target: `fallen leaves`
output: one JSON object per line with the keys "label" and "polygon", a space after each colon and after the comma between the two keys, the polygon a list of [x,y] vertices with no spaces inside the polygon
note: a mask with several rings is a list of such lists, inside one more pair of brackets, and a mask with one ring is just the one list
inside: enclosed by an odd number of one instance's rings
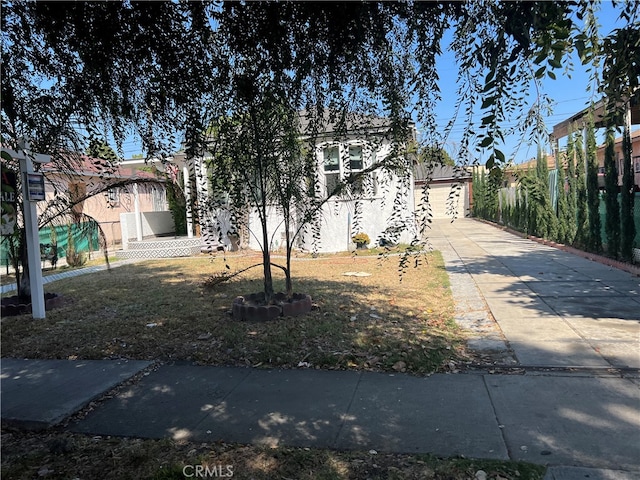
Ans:
{"label": "fallen leaves", "polygon": [[[309,314],[294,318],[279,318],[271,322],[233,322],[227,313],[233,298],[260,289],[261,271],[253,269],[229,282],[221,282],[214,291],[202,287],[202,279],[225,268],[222,259],[207,259],[157,260],[121,267],[112,272],[62,280],[56,283],[56,289],[77,299],[76,305],[51,312],[43,323],[25,322],[23,318],[3,320],[2,341],[4,355],[37,358],[115,358],[183,360],[212,365],[258,365],[266,367],[297,368],[300,362],[306,362],[314,368],[390,371],[399,360],[405,363],[406,372],[424,374],[436,371],[448,371],[447,361],[456,359],[463,338],[451,320],[454,308],[450,292],[441,288],[446,276],[439,259],[417,269],[409,270],[400,284],[394,262],[379,262],[376,257],[360,258],[356,269],[373,273],[370,277],[356,278],[336,276],[351,259],[327,257],[317,261],[293,261],[294,289],[312,294],[316,306]],[[227,258],[234,272],[256,263],[256,257]],[[93,291],[103,292],[100,296],[78,294]],[[179,275],[179,284],[169,281]]]}

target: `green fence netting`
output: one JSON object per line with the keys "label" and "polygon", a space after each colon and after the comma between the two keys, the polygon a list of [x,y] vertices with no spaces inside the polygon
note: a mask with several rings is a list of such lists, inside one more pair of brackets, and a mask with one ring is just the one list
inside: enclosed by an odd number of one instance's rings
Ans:
{"label": "green fence netting", "polygon": [[[39,238],[40,244],[56,244],[58,258],[62,258],[66,257],[66,252],[70,234],[73,238],[75,246],[76,252],[87,252],[99,250],[99,245],[98,224],[95,222],[84,222],[78,224],[62,225],[54,227],[44,227],[39,230]],[[5,266],[10,264],[8,243],[6,237],[1,237],[0,246],[0,264]]]}

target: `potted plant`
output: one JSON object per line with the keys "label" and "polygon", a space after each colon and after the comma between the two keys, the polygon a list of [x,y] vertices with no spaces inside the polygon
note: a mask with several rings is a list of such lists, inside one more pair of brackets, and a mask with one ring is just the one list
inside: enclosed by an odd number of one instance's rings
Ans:
{"label": "potted plant", "polygon": [[370,239],[368,235],[362,232],[357,234],[352,237],[352,241],[356,244],[356,248],[359,249],[366,249],[368,244],[370,243]]}

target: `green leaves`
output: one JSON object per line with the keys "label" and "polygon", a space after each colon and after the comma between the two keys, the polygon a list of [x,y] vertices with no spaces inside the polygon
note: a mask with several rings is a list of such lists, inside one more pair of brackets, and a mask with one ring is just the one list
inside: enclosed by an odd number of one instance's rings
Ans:
{"label": "green leaves", "polygon": [[493,143],[494,139],[491,137],[488,136],[484,138],[479,145],[480,148],[485,148],[489,146]]}

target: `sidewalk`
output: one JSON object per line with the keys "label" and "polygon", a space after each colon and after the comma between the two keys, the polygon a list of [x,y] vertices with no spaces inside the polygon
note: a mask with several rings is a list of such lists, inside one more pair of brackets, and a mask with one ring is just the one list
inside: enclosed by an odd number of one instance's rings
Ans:
{"label": "sidewalk", "polygon": [[[43,284],[47,284],[61,279],[79,276],[82,275],[107,270],[107,264],[98,265],[74,269],[65,271],[61,270],[55,273],[43,277]],[[125,260],[119,260],[114,262],[110,262],[110,268],[114,268],[120,266],[137,262],[143,259],[127,259]],[[5,294],[17,290],[16,283],[0,286],[0,294]]]}
{"label": "sidewalk", "polygon": [[[518,375],[438,374],[423,378],[399,374],[305,370],[271,370],[183,365],[163,365],[97,406],[85,417],[67,427],[71,431],[90,434],[179,439],[207,442],[217,441],[343,449],[367,450],[521,460],[554,466],[574,466],[625,471],[608,478],[630,478],[640,476],[640,419],[638,414],[639,388],[631,379],[608,376],[592,377],[572,374],[554,375]],[[2,359],[2,419],[27,426],[53,424],[90,401],[101,388],[106,389],[149,365],[145,362],[79,361],[37,361]]]}
{"label": "sidewalk", "polygon": [[[549,465],[547,480],[640,479],[640,278],[518,237],[481,223],[461,218],[454,223],[434,222],[431,240],[443,253],[457,306],[456,319],[473,332],[472,347],[497,354],[502,365],[523,367],[524,375],[491,375],[487,373],[437,374],[423,378],[400,374],[304,370],[269,370],[185,365],[163,365],[147,372],[115,395],[101,402],[83,418],[67,425],[68,430],[92,434],[232,442],[414,453],[520,460]],[[29,427],[56,425],[108,390],[146,368],[148,362],[31,360],[2,359],[2,420]]]}

